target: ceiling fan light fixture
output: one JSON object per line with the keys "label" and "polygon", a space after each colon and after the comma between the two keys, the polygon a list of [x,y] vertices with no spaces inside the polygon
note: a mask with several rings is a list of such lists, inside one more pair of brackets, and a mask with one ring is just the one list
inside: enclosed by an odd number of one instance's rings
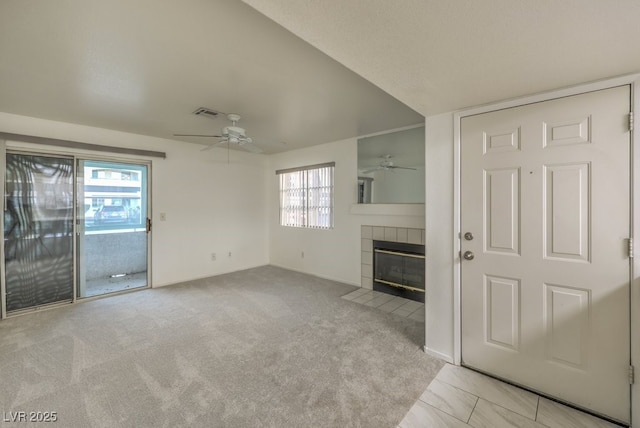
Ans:
{"label": "ceiling fan light fixture", "polygon": [[234,126],[228,126],[223,128],[223,134],[226,135],[231,135],[244,136],[245,134],[245,129],[240,127]]}
{"label": "ceiling fan light fixture", "polygon": [[231,113],[227,115],[228,120],[230,120],[233,124],[233,125],[240,120],[241,116],[238,114]]}
{"label": "ceiling fan light fixture", "polygon": [[[262,150],[258,147],[252,145],[253,139],[246,136],[245,129],[236,125],[241,118],[239,114],[231,113],[226,116],[233,123],[229,126],[222,127],[221,135],[186,134],[174,134],[174,136],[210,137],[221,138],[218,142],[209,146],[209,148],[213,147],[216,144],[234,144],[242,147],[246,150],[257,153],[262,153]],[[204,108],[196,110],[195,114],[206,114],[204,113],[197,113]]]}

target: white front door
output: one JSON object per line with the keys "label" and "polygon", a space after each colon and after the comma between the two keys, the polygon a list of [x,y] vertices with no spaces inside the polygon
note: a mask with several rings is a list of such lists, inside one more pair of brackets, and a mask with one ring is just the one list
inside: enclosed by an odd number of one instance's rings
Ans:
{"label": "white front door", "polygon": [[628,378],[630,360],[629,261],[627,244],[630,233],[630,134],[628,124],[630,105],[630,86],[624,86],[463,118],[461,126],[462,328],[462,358],[463,364],[623,422],[630,422],[630,390]]}

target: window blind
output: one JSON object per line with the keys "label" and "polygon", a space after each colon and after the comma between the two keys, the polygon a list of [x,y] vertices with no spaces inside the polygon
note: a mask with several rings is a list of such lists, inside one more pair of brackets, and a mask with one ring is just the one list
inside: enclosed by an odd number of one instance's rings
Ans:
{"label": "window blind", "polygon": [[279,177],[280,199],[280,224],[284,226],[323,229],[333,228],[333,205],[334,169],[335,163],[330,163],[276,171]]}

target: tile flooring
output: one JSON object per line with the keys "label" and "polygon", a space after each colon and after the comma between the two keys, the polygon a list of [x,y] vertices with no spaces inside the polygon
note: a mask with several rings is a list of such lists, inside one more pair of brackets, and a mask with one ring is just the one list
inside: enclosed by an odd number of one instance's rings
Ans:
{"label": "tile flooring", "polygon": [[457,427],[494,428],[510,427],[525,428],[531,427],[570,428],[613,428],[619,426],[524,390],[462,367],[446,364],[400,423],[398,428],[423,428]]}
{"label": "tile flooring", "polygon": [[[446,364],[400,423],[398,428],[447,428],[451,427],[498,428],[537,428],[620,428],[617,425],[547,399],[530,392],[462,367]],[[362,288],[341,297],[344,299],[423,322],[425,318],[425,309],[423,303]]]}
{"label": "tile flooring", "polygon": [[350,301],[379,309],[386,312],[389,312],[421,322],[425,322],[425,308],[423,303],[411,300],[405,298],[363,288],[360,288],[341,297]]}

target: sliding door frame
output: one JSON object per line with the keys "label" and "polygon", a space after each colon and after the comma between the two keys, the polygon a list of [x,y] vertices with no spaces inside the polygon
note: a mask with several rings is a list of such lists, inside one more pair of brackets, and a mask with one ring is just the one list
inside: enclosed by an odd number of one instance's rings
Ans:
{"label": "sliding door frame", "polygon": [[[147,187],[146,191],[147,205],[147,212],[143,213],[146,219],[152,219],[152,160],[145,156],[135,156],[102,155],[90,150],[83,150],[69,151],[62,148],[58,150],[54,147],[29,144],[25,146],[19,141],[10,141],[0,139],[0,184],[3,196],[2,207],[2,216],[0,216],[0,237],[2,241],[0,248],[0,319],[7,318],[63,306],[80,302],[89,301],[105,297],[153,288],[152,281],[152,237],[151,230],[147,230],[147,237],[146,241],[147,249],[147,286],[101,295],[81,298],[77,297],[78,279],[78,256],[77,239],[79,230],[77,210],[79,205],[77,187],[78,183],[77,164],[78,159],[86,160],[112,162],[123,164],[144,165],[147,169]],[[73,214],[73,242],[72,246],[73,266],[73,296],[71,302],[67,301],[21,310],[8,314],[6,310],[6,292],[4,236],[4,206],[6,198],[5,192],[6,188],[6,164],[7,152],[14,154],[69,157],[73,162],[73,201],[74,205]]]}
{"label": "sliding door frame", "polygon": [[[81,297],[78,296],[78,278],[79,268],[77,264],[81,258],[77,247],[79,235],[86,232],[85,226],[79,229],[78,208],[84,205],[84,201],[77,201],[74,212],[74,232],[75,238],[74,243],[75,253],[74,260],[76,268],[74,272],[75,276],[74,287],[74,302],[90,300],[112,295],[142,290],[152,288],[151,283],[151,234],[148,228],[148,221],[151,217],[151,161],[126,158],[118,158],[83,154],[74,156],[75,167],[77,168],[79,160],[88,161],[109,162],[124,165],[142,166],[146,167],[146,213],[141,213],[141,222],[145,225],[146,231],[146,286],[117,291],[93,296]],[[78,197],[78,171],[74,177],[74,197]]]}

